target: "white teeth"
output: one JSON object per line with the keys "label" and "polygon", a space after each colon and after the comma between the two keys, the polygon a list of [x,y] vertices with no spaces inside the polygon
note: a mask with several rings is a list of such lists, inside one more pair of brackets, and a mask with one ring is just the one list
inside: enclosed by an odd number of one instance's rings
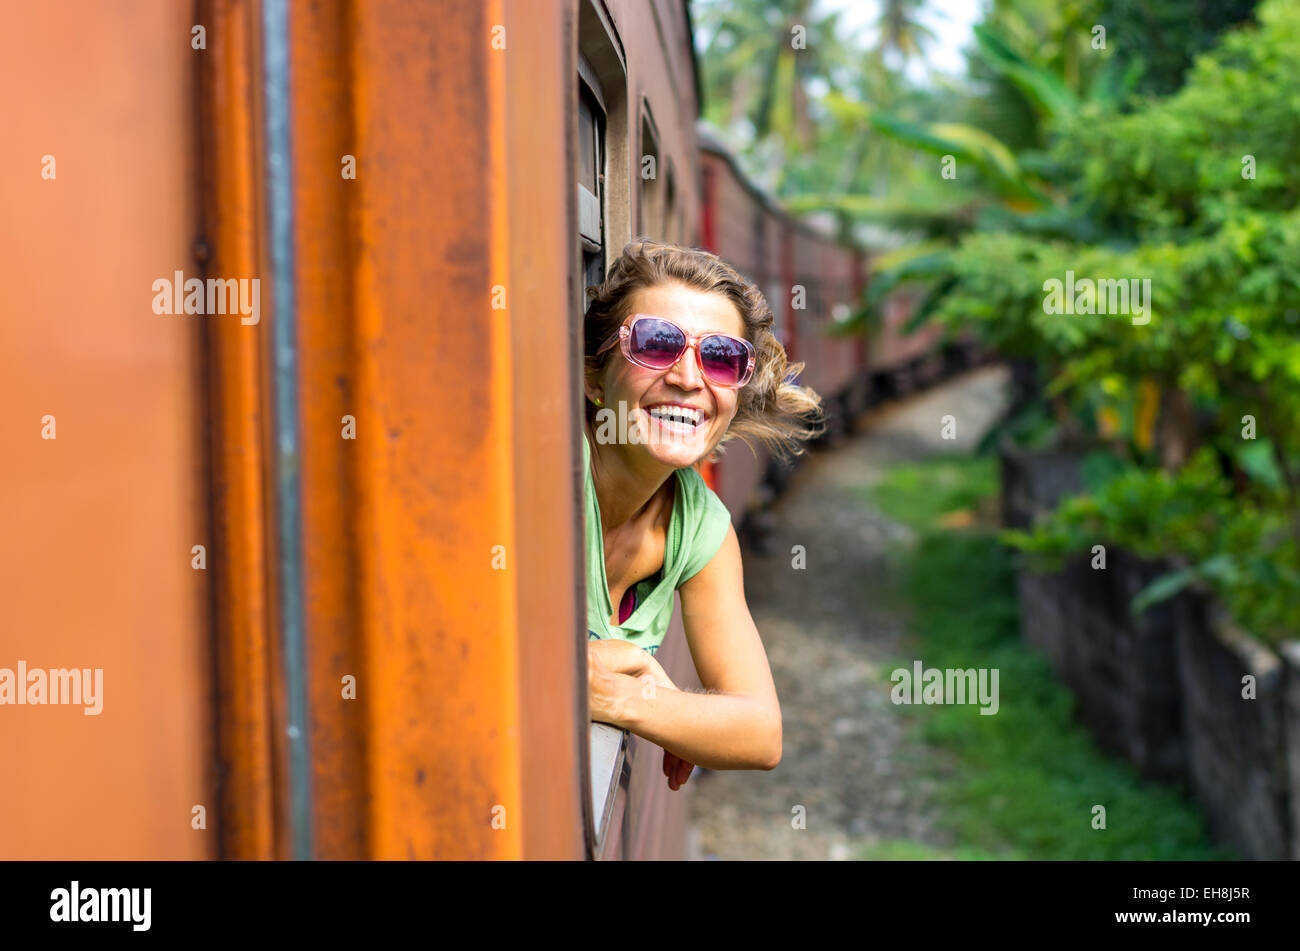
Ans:
{"label": "white teeth", "polygon": [[679,421],[697,427],[701,421],[701,413],[697,410],[679,406],[657,406],[650,409],[649,413],[659,419],[669,421]]}

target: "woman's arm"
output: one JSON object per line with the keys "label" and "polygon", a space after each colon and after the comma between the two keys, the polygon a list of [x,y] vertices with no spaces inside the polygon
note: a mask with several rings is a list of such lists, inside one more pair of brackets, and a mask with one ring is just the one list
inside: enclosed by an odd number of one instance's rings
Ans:
{"label": "woman's arm", "polygon": [[740,548],[732,527],[712,560],[679,589],[686,637],[700,680],[708,693],[690,693],[647,681],[595,661],[598,671],[589,663],[589,678],[594,710],[601,708],[601,719],[640,735],[682,759],[712,769],[773,769],[781,759],[782,731],[780,709],[764,648],[745,601]]}

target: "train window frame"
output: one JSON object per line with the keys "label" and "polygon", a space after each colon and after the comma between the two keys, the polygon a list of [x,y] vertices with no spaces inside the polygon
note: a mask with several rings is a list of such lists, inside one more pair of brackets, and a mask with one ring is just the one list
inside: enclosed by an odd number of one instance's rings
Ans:
{"label": "train window frame", "polygon": [[[593,283],[592,263],[598,267],[599,276],[603,278],[606,252],[604,203],[606,150],[604,146],[607,127],[607,118],[598,87],[594,87],[585,79],[581,58],[577,100],[579,124],[577,191],[578,217],[578,235],[581,246],[584,282]],[[589,153],[595,193],[588,189],[584,177],[584,153]],[[591,114],[591,123],[583,123],[584,110]],[[584,130],[590,128],[591,141],[585,141]]]}
{"label": "train window frame", "polygon": [[[660,136],[647,99],[642,97],[640,109],[639,138],[638,154],[634,166],[636,179],[638,184],[637,193],[638,210],[637,229],[638,233],[660,241],[667,240],[667,219],[664,213],[661,167],[663,162],[663,153]],[[644,164],[647,156],[653,156],[653,177],[649,179],[644,178]]]}
{"label": "train window frame", "polygon": [[[577,186],[571,193],[578,203],[575,268],[579,269],[577,288],[579,300],[574,311],[581,339],[581,317],[587,309],[586,286],[603,281],[609,257],[630,241],[634,197],[631,192],[631,148],[636,139],[632,128],[626,55],[602,0],[579,0],[576,60],[574,135],[581,137],[583,98],[593,115],[598,192],[594,207]],[[588,857],[601,858],[608,844],[608,834],[620,790],[626,798],[630,781],[630,741],[628,732],[587,718],[588,729],[582,733],[585,747],[581,760],[589,774],[584,778],[589,794],[583,805]],[[579,643],[578,699],[582,713],[587,714],[586,663],[588,634],[585,622],[575,633]],[[582,157],[574,155],[571,183],[578,186]],[[599,212],[599,231],[589,227]],[[588,234],[582,234],[585,217]],[[585,613],[585,589],[581,602]]]}
{"label": "train window frame", "polygon": [[629,169],[634,138],[629,119],[630,112],[626,58],[621,42],[601,0],[582,0],[578,5],[578,34],[577,67],[580,88],[585,87],[603,111],[602,154],[604,177],[600,199],[601,207],[603,257],[607,260],[631,239],[632,196]]}

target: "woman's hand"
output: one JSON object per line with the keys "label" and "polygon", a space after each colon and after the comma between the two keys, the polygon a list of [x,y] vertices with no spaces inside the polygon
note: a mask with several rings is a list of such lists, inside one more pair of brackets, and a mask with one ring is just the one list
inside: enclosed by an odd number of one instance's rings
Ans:
{"label": "woman's hand", "polygon": [[623,720],[626,706],[627,686],[622,682],[629,676],[617,669],[617,663],[625,660],[611,651],[597,649],[597,645],[607,642],[591,640],[588,645],[588,683],[589,715],[592,720],[619,726]]}
{"label": "woman's hand", "polygon": [[657,688],[677,689],[662,667],[650,653],[629,641],[617,639],[588,640],[589,714],[593,720],[620,725],[624,718],[629,695],[638,695],[646,701],[652,701]]}
{"label": "woman's hand", "polygon": [[[628,691],[638,691],[643,699],[652,701],[657,688],[678,689],[655,658],[650,653],[628,641],[615,639],[599,639],[588,641],[589,710],[592,720],[619,725],[625,714]],[[663,768],[670,789],[677,790],[689,779],[695,764],[665,750]],[[638,683],[630,683],[622,678],[632,678]]]}
{"label": "woman's hand", "polygon": [[612,671],[636,677],[646,672],[648,667],[647,661],[653,661],[653,657],[646,651],[629,641],[617,639],[594,639],[588,641],[589,655],[598,657],[601,663]]}

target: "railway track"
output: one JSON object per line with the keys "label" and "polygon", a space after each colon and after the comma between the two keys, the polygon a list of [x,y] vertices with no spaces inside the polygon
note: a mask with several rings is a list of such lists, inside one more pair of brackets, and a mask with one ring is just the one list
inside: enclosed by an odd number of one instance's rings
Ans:
{"label": "railway track", "polygon": [[[997,366],[972,371],[935,388],[883,406],[861,417],[859,433],[835,448],[814,453],[796,472],[770,511],[769,553],[745,550],[746,597],[769,654],[784,717],[784,755],[780,766],[768,773],[696,772],[692,804],[691,850],[693,858],[746,859],[843,859],[884,839],[909,839],[941,850],[950,845],[936,828],[933,786],[919,770],[936,751],[909,746],[901,717],[889,699],[883,663],[908,651],[905,610],[893,592],[885,553],[911,532],[863,503],[856,490],[880,476],[892,464],[972,447],[1001,411],[1008,374]],[[940,419],[948,413],[957,416],[957,440],[942,440]],[[792,570],[790,550],[797,544],[806,548],[807,569]],[[805,828],[793,824],[798,806],[804,808]]]}

